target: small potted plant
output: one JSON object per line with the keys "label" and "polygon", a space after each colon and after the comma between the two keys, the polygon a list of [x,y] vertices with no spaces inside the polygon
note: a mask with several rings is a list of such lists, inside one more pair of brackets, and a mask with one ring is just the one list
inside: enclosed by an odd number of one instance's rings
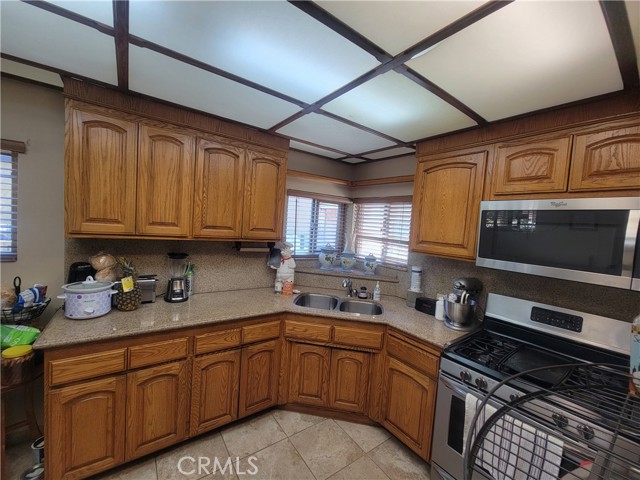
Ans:
{"label": "small potted plant", "polygon": [[137,282],[138,274],[135,266],[132,261],[124,257],[119,257],[118,264],[122,274],[121,280],[116,283],[115,288],[118,293],[115,294],[115,304],[117,309],[123,311],[131,311],[137,309],[141,302],[142,298],[142,291]]}

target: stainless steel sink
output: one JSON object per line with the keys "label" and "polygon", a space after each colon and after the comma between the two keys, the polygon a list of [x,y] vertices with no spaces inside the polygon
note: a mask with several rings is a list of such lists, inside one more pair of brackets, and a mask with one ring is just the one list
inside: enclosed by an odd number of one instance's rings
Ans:
{"label": "stainless steel sink", "polygon": [[294,298],[294,304],[303,307],[330,310],[334,310],[337,306],[339,302],[338,297],[323,294],[307,293],[303,293]]}
{"label": "stainless steel sink", "polygon": [[339,306],[339,310],[343,312],[356,313],[371,315],[379,315],[383,313],[383,309],[382,305],[374,302],[369,302],[358,300],[342,300]]}

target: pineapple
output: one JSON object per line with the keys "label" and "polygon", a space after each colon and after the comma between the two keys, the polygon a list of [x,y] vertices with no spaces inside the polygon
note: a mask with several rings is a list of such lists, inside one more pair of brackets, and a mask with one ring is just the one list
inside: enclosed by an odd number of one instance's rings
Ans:
{"label": "pineapple", "polygon": [[124,291],[122,282],[117,282],[115,286],[118,293],[115,296],[115,302],[117,310],[128,311],[137,309],[141,302],[142,296],[142,291],[140,287],[137,283],[137,271],[132,261],[131,261],[125,257],[119,257],[118,262],[120,268],[122,272],[122,278],[131,277],[133,278],[133,289],[127,292]]}

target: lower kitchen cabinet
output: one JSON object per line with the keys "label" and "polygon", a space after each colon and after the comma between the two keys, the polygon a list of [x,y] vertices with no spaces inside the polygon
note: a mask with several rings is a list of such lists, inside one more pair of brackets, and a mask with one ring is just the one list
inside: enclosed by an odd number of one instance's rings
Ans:
{"label": "lower kitchen cabinet", "polygon": [[327,406],[329,402],[329,376],[331,356],[331,349],[327,347],[298,343],[291,343],[290,348],[289,402],[299,404],[318,406]]}
{"label": "lower kitchen cabinet", "polygon": [[390,356],[388,356],[385,368],[385,390],[382,417],[382,424],[406,445],[428,462],[430,458],[432,428],[435,402],[435,396],[436,384],[433,380],[417,370]]}
{"label": "lower kitchen cabinet", "polygon": [[52,438],[47,438],[47,442],[55,446],[55,455],[47,455],[47,477],[53,479],[73,479],[84,478],[115,466],[123,462],[125,458],[125,420],[126,376],[120,375],[51,390],[48,395],[49,416],[46,420],[52,428],[48,428]]}
{"label": "lower kitchen cabinet", "polygon": [[193,364],[190,432],[193,436],[228,423],[238,418],[239,381],[241,357],[241,349],[229,351],[196,357]]}
{"label": "lower kitchen cabinet", "polygon": [[240,393],[239,416],[243,417],[257,412],[276,404],[278,399],[279,365],[280,340],[272,340],[243,347],[240,374]]}
{"label": "lower kitchen cabinet", "polygon": [[188,434],[189,404],[190,397],[189,392],[188,361],[180,361],[152,367],[132,372],[127,375],[127,415],[126,456],[127,460],[136,458],[173,444],[187,438]]}
{"label": "lower kitchen cabinet", "polygon": [[333,408],[356,413],[363,413],[366,411],[368,395],[370,354],[363,352],[338,349],[332,349],[331,356],[330,385],[330,397],[329,406]]}

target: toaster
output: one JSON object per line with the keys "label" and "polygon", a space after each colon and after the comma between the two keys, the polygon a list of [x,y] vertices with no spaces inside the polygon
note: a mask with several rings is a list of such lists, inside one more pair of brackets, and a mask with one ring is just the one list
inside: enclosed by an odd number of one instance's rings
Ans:
{"label": "toaster", "polygon": [[148,303],[156,301],[156,285],[158,281],[154,276],[149,275],[145,276],[138,277],[137,283],[140,287],[142,292],[142,303]]}

